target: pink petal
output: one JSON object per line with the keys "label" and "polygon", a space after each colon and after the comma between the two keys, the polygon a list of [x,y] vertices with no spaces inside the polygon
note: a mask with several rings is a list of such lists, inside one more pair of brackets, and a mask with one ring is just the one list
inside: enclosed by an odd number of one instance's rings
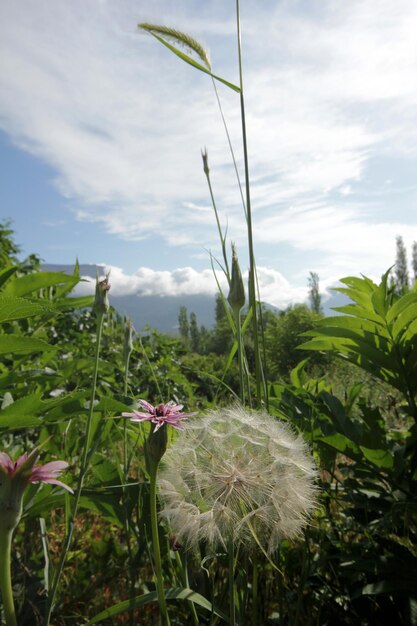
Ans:
{"label": "pink petal", "polygon": [[69,486],[62,482],[58,480],[54,479],[47,479],[49,480],[44,480],[41,482],[57,485],[63,488],[72,494],[74,493],[72,489]]}
{"label": "pink petal", "polygon": [[155,409],[155,407],[146,401],[141,399],[137,402],[150,413],[154,413]]}
{"label": "pink petal", "polygon": [[58,475],[64,470],[68,467],[68,463],[61,461],[53,461],[46,464],[42,466],[35,466],[32,471],[30,479],[30,482],[48,482],[52,478]]}
{"label": "pink petal", "polygon": [[14,463],[7,453],[3,452],[0,452],[0,466],[4,471],[10,475],[14,472],[15,467]]}

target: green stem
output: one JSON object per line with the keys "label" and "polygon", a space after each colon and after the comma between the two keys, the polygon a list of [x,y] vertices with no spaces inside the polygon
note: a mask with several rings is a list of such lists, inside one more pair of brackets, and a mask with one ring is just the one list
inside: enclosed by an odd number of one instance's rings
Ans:
{"label": "green stem", "polygon": [[229,579],[229,622],[230,626],[236,626],[236,620],[235,613],[236,615],[235,596],[235,588],[234,577],[235,573],[234,568],[234,547],[233,540],[229,540],[229,545],[228,551],[229,561],[228,573]]}
{"label": "green stem", "polygon": [[13,597],[11,575],[11,547],[13,530],[1,530],[0,535],[0,588],[2,599],[6,626],[17,626],[17,622],[16,617]]}
{"label": "green stem", "polygon": [[83,452],[81,462],[81,467],[76,488],[72,513],[69,528],[61,554],[52,585],[51,592],[49,596],[46,611],[45,626],[49,626],[50,621],[60,580],[66,559],[71,545],[75,520],[78,512],[80,498],[85,476],[88,468],[90,440],[95,398],[96,392],[98,373],[100,346],[101,342],[104,312],[97,312],[96,335],[96,342],[94,364],[93,375],[90,398]]}
{"label": "green stem", "polygon": [[238,359],[239,371],[240,393],[240,399],[243,406],[245,403],[245,397],[244,374],[244,358],[243,349],[242,332],[240,316],[240,311],[237,311],[235,317],[238,347]]}
{"label": "green stem", "polygon": [[252,574],[252,620],[253,626],[258,626],[258,574],[257,559],[255,554],[252,560],[253,573]]}
{"label": "green stem", "polygon": [[217,225],[219,236],[221,243],[223,259],[225,264],[224,271],[229,285],[230,287],[230,274],[227,257],[226,246],[226,237],[223,235],[220,223],[215,200],[210,179],[210,175],[208,171],[206,171],[206,176],[210,193],[212,204],[214,211]]}
{"label": "green stem", "polygon": [[[128,554],[128,561],[130,584],[130,598],[134,599],[135,591],[135,575],[133,559],[133,554],[130,537],[129,513],[129,499],[130,497],[126,489],[126,485],[128,481],[129,466],[128,461],[127,428],[126,418],[123,423],[123,486],[122,490],[123,494],[124,518],[124,529]],[[126,360],[124,371],[124,397],[127,398],[128,388],[128,380],[130,357],[130,353],[128,353]],[[132,606],[129,611],[129,625],[134,626],[134,610]]]}
{"label": "green stem", "polygon": [[253,238],[252,219],[249,174],[249,164],[247,142],[245,110],[243,86],[242,54],[241,49],[240,10],[239,0],[236,0],[237,33],[238,45],[239,80],[240,92],[240,103],[244,160],[245,178],[246,200],[246,209],[248,240],[249,258],[249,296],[253,314],[252,321],[254,340],[255,372],[256,386],[256,396],[258,408],[261,404],[262,399],[261,382],[261,368],[258,335],[257,307],[256,298],[256,271]]}
{"label": "green stem", "polygon": [[157,480],[158,463],[151,461],[149,470],[150,482],[150,507],[151,525],[153,548],[155,567],[157,590],[157,594],[161,617],[161,622],[163,626],[170,626],[170,622],[166,605],[163,580],[162,565],[160,550],[158,526],[157,513]]}

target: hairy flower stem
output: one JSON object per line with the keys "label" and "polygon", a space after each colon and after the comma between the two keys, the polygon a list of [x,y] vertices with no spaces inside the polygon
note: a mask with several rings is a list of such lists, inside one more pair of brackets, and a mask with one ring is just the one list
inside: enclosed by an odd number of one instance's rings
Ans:
{"label": "hairy flower stem", "polygon": [[17,626],[17,622],[16,617],[13,597],[11,575],[11,547],[13,530],[2,529],[0,532],[0,588],[3,605],[3,608],[6,626]]}
{"label": "hairy flower stem", "polygon": [[255,373],[257,407],[260,407],[262,399],[261,382],[261,369],[260,354],[258,336],[258,323],[256,293],[256,271],[253,238],[252,219],[250,189],[249,174],[249,164],[247,142],[245,110],[243,86],[242,54],[241,49],[240,8],[239,0],[236,0],[237,35],[238,43],[239,82],[240,90],[240,103],[243,147],[245,175],[246,203],[246,211],[248,238],[249,258],[249,298],[252,309],[252,323],[254,339]]}
{"label": "hairy flower stem", "polygon": [[158,527],[157,512],[157,475],[159,462],[151,462],[149,467],[150,487],[150,507],[151,525],[153,549],[156,576],[157,594],[162,626],[170,626],[170,622],[167,609],[165,598],[163,579]]}
{"label": "hairy flower stem", "polygon": [[84,447],[81,460],[81,467],[76,488],[69,527],[54,578],[46,609],[45,626],[49,626],[50,621],[60,580],[64,566],[72,541],[74,525],[77,516],[80,498],[85,476],[88,468],[91,430],[94,409],[94,405],[97,383],[100,348],[104,315],[103,311],[97,311],[96,336],[95,357],[89,407],[84,443]]}
{"label": "hairy flower stem", "polygon": [[229,584],[229,626],[236,626],[236,620],[235,613],[236,615],[235,596],[235,566],[234,559],[235,553],[233,540],[232,539],[229,541],[228,550],[229,564],[228,568]]}

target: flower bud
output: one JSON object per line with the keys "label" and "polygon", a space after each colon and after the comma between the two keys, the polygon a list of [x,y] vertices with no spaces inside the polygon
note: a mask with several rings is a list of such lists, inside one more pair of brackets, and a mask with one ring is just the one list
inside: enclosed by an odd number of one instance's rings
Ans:
{"label": "flower bud", "polygon": [[108,292],[110,289],[109,276],[110,272],[108,272],[104,279],[100,280],[97,273],[96,283],[95,298],[93,306],[93,310],[97,313],[106,313],[109,307]]}
{"label": "flower bud", "polygon": [[228,301],[235,315],[238,315],[245,303],[245,291],[242,276],[235,247],[232,243],[232,266],[230,286],[228,297]]}
{"label": "flower bud", "polygon": [[208,156],[207,150],[206,148],[203,152],[203,149],[201,152],[203,161],[203,165],[204,173],[207,175],[205,176],[209,176]]}
{"label": "flower bud", "polygon": [[19,523],[22,513],[22,507],[23,495],[28,483],[34,466],[39,456],[36,450],[29,455],[23,457],[21,463],[13,473],[8,472],[1,462],[0,465],[0,531],[12,531]]}
{"label": "flower bud", "polygon": [[146,453],[148,465],[148,470],[152,466],[157,467],[160,461],[164,455],[166,451],[167,447],[167,428],[165,424],[161,428],[155,429],[153,426],[149,436],[146,442]]}

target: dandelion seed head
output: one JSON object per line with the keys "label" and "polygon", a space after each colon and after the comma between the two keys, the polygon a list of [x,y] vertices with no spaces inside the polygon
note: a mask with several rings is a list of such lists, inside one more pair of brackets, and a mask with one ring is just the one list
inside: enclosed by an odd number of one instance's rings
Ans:
{"label": "dandelion seed head", "polygon": [[161,516],[166,519],[181,544],[194,548],[202,541],[214,548],[221,546],[226,547],[228,542],[243,543],[247,546],[257,543],[270,554],[277,548],[281,540],[299,534],[314,508],[316,490],[315,481],[317,473],[314,461],[302,436],[296,436],[289,426],[264,412],[252,412],[237,406],[227,409],[213,411],[189,424],[166,454],[159,474],[160,492],[163,504]]}

